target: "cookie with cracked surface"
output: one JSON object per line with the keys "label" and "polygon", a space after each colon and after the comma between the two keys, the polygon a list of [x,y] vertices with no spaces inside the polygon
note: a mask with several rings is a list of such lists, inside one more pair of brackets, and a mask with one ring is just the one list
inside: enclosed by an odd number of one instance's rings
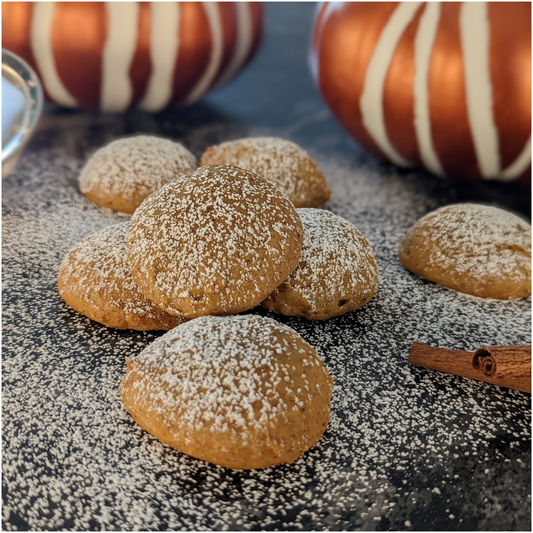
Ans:
{"label": "cookie with cracked surface", "polygon": [[365,237],[351,223],[328,211],[317,209],[297,209],[304,227],[304,243],[299,263],[295,269],[283,283],[274,290],[261,305],[278,314],[293,316],[302,316],[310,320],[323,320],[352,311],[366,304],[374,295],[378,282],[378,269],[374,252]]}
{"label": "cookie with cracked surface", "polygon": [[531,295],[531,225],[512,213],[492,206],[465,203],[446,206],[428,214],[415,223],[405,236],[399,250],[399,257],[403,266],[421,277],[463,293],[485,298],[509,300],[525,297]]}
{"label": "cookie with cracked surface", "polygon": [[324,176],[308,153],[295,143],[277,137],[259,137],[249,138],[225,142],[207,149],[201,157],[200,166],[211,165],[232,165],[248,169],[275,184],[296,207],[318,207],[327,201],[331,194]]}
{"label": "cookie with cracked surface", "polygon": [[163,186],[174,181],[183,175],[191,172],[197,168],[197,161],[194,155],[182,145],[167,139],[152,136],[140,135],[116,140],[96,151],[88,161],[80,174],[79,183],[81,192],[90,200],[100,206],[128,214],[132,214],[145,198]]}
{"label": "cookie with cracked surface", "polygon": [[283,463],[292,463],[319,440],[326,429],[329,419],[333,381],[315,350],[292,329],[269,318],[251,315],[224,317],[200,317],[179,326],[150,344],[137,358],[128,360],[126,374],[120,388],[123,403],[138,424],[161,441],[193,457],[231,469],[256,469]]}
{"label": "cookie with cracked surface", "polygon": [[71,308],[95,321],[112,328],[141,330],[168,330],[184,322],[185,319],[167,314],[142,294],[133,280],[127,258],[127,237],[130,223],[126,222],[121,224],[110,226],[88,237],[77,244],[66,256],[62,262],[58,276],[58,290],[61,297]]}
{"label": "cookie with cracked surface", "polygon": [[146,297],[155,302],[169,313],[190,318],[206,315],[219,315],[234,314],[255,307],[277,286],[282,283],[298,263],[303,240],[303,231],[300,219],[293,205],[271,183],[247,170],[229,166],[207,166],[161,189],[148,198],[133,215],[128,241],[128,256],[134,280]]}

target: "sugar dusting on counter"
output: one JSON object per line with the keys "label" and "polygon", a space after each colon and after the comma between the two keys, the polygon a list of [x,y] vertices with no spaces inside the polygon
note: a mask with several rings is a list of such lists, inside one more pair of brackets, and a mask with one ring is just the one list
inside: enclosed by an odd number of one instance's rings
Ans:
{"label": "sugar dusting on counter", "polygon": [[526,529],[530,515],[529,484],[516,481],[530,478],[530,395],[408,366],[407,355],[412,340],[469,351],[483,344],[530,344],[530,301],[496,302],[471,298],[427,282],[402,269],[396,253],[403,235],[419,217],[450,200],[433,196],[434,181],[427,177],[380,170],[370,164],[355,167],[335,154],[313,153],[335,194],[326,207],[352,223],[366,236],[375,251],[381,275],[377,293],[367,305],[352,313],[320,323],[254,311],[291,326],[318,350],[331,375],[336,376],[331,422],[322,440],[295,463],[256,471],[229,471],[186,456],[160,443],[134,423],[120,402],[119,385],[125,371],[125,356],[137,356],[158,334],[109,330],[68,309],[57,295],[56,278],[61,259],[80,239],[126,218],[93,205],[77,190],[77,176],[83,164],[66,138],[51,140],[47,150],[30,152],[4,183],[3,246],[3,529],[241,530],[258,529],[324,530],[355,529]]}

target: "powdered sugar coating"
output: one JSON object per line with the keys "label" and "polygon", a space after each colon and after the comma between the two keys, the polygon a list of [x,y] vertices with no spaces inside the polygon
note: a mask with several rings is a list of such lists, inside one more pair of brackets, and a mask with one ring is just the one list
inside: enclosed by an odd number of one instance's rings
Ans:
{"label": "powdered sugar coating", "polygon": [[[287,364],[287,351],[292,350],[307,353],[295,342],[304,340],[293,330],[269,318],[251,315],[227,317],[207,316],[192,320],[183,326],[174,329],[145,348],[134,361],[142,363],[144,368],[166,369],[159,379],[168,387],[154,390],[137,387],[139,395],[149,394],[162,397],[164,408],[172,418],[189,402],[186,410],[179,418],[194,428],[208,427],[215,431],[228,432],[234,426],[242,428],[249,423],[267,432],[273,418],[280,416],[287,407],[276,388],[282,382],[286,382],[284,388],[294,399],[294,410],[304,405],[311,395],[309,380],[304,376],[304,389],[294,390],[292,381],[287,380],[290,368]],[[317,358],[309,357],[308,365],[321,367],[323,363]],[[255,413],[254,404],[260,404],[260,408]],[[267,386],[266,395],[260,390]],[[169,390],[178,393],[169,395]],[[281,339],[280,332],[285,334]]]}
{"label": "powdered sugar coating", "polygon": [[144,199],[163,186],[194,170],[197,166],[197,161],[194,155],[182,145],[171,140],[153,136],[141,135],[116,140],[101,148],[94,153],[81,172],[79,180],[81,192],[97,204],[120,212],[133,213]]}
{"label": "powdered sugar coating", "polygon": [[[329,420],[329,403],[332,387],[323,364],[314,350],[292,329],[266,317],[246,315],[225,317],[208,316],[195,319],[174,329],[150,345],[133,361],[121,387],[123,397],[128,391],[128,405],[142,405],[148,420],[160,415],[178,443],[178,448],[187,453],[205,445],[206,433],[219,443],[223,442],[227,448],[220,451],[228,454],[228,460],[239,463],[245,454],[253,457],[261,448],[273,454],[274,459],[261,466],[287,461],[287,453],[293,461],[316,440],[317,428],[322,433],[326,426],[313,427],[317,423]],[[290,439],[278,429],[291,424]],[[239,456],[233,458],[234,448],[240,451]]]}
{"label": "powdered sugar coating", "polygon": [[237,166],[250,170],[275,184],[293,203],[297,207],[316,207],[323,204],[329,199],[331,192],[328,188],[325,178],[307,152],[293,142],[275,137],[254,137],[225,142],[207,149],[202,156],[200,166],[225,164]]}
{"label": "powdered sugar coating", "polygon": [[465,203],[442,207],[420,219],[407,234],[400,247],[400,258],[405,266],[426,278],[474,295],[506,299],[528,296],[531,292],[531,226],[513,213],[491,206]]}
{"label": "powdered sugar coating", "polygon": [[125,329],[129,328],[141,330],[158,329],[170,329],[181,323],[183,319],[169,315],[142,294],[133,280],[127,257],[127,239],[130,223],[126,222],[107,227],[81,241],[67,254],[59,270],[58,282],[59,292],[63,299],[76,310],[105,325]]}
{"label": "powdered sugar coating", "polygon": [[303,238],[301,222],[292,204],[270,183],[246,170],[230,166],[203,167],[175,183],[164,187],[145,201],[133,216],[128,241],[128,255],[134,278],[143,293],[170,313],[191,318],[208,314],[230,314],[246,310],[258,304],[278,285],[286,278],[298,262]]}
{"label": "powdered sugar coating", "polygon": [[284,283],[275,289],[263,303],[270,310],[288,315],[304,316],[309,319],[325,319],[340,315],[358,308],[368,302],[376,291],[378,280],[378,269],[374,253],[366,238],[351,223],[328,211],[317,209],[301,208],[296,210],[302,221],[304,232],[304,243],[299,263]]}

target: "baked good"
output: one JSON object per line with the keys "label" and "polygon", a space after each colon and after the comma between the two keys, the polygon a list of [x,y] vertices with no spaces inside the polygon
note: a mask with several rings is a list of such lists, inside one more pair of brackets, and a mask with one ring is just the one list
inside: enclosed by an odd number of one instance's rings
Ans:
{"label": "baked good", "polygon": [[100,206],[128,214],[132,214],[145,198],[163,186],[192,171],[198,167],[195,156],[179,143],[167,139],[151,136],[141,135],[114,141],[95,152],[82,170],[79,180],[80,191],[90,200]]}
{"label": "baked good", "polygon": [[302,208],[297,210],[304,228],[304,243],[299,263],[289,277],[271,293],[262,305],[272,311],[280,314],[302,316],[311,320],[323,320],[355,310],[368,302],[376,291],[378,280],[378,269],[374,252],[365,237],[351,223],[328,211],[317,209]]}
{"label": "baked good", "polygon": [[248,169],[275,184],[296,207],[318,207],[327,201],[331,194],[325,178],[315,162],[306,151],[294,143],[286,140],[274,137],[258,137],[230,141],[208,148],[201,157],[200,166],[211,165],[232,165]]}
{"label": "baked good", "polygon": [[457,291],[484,298],[507,300],[525,297],[531,294],[531,225],[512,213],[492,206],[465,203],[443,207],[423,217],[408,231],[401,244],[398,257],[405,268],[424,278]]}
{"label": "baked good", "polygon": [[105,228],[81,241],[66,255],[60,267],[58,277],[58,290],[61,297],[71,308],[100,323],[113,328],[143,330],[168,330],[185,321],[183,318],[169,315],[144,296],[139,290],[133,280],[127,259],[127,237],[129,229],[129,221]]}
{"label": "baked good", "polygon": [[320,439],[328,424],[333,381],[315,350],[292,329],[266,317],[243,315],[226,317],[202,317],[183,324],[153,342],[136,358],[127,360],[126,376],[121,383],[120,391],[124,405],[138,424],[161,441],[191,456],[231,469],[253,469],[293,462]]}
{"label": "baked good", "polygon": [[145,295],[169,313],[192,318],[204,315],[220,315],[237,313],[258,305],[276,286],[283,282],[299,261],[303,238],[303,231],[300,219],[291,203],[271,183],[247,170],[229,166],[208,167],[199,169],[186,177],[164,187],[148,198],[133,215],[128,242],[128,255],[134,280]]}

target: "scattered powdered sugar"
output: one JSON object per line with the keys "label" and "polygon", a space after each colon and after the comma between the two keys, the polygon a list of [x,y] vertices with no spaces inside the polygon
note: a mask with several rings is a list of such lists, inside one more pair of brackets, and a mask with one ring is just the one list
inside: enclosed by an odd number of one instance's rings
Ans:
{"label": "scattered powdered sugar", "polygon": [[163,188],[145,201],[133,215],[128,242],[128,249],[133,277],[145,295],[162,306],[172,314],[194,317],[209,311],[215,314],[246,310],[258,303],[287,276],[297,263],[303,237],[301,222],[293,206],[274,185],[246,170],[230,166],[208,166],[199,169],[189,176]]}
{"label": "scattered powdered sugar", "polygon": [[225,164],[238,166],[248,169],[270,181],[276,184],[285,195],[292,200],[296,206],[313,205],[308,202],[315,199],[310,197],[314,189],[322,190],[321,195],[327,195],[327,186],[322,175],[306,151],[296,144],[287,140],[275,137],[255,137],[225,142],[209,148],[206,154],[202,157],[201,164]]}
{"label": "scattered powdered sugar", "polygon": [[[98,116],[103,125],[71,124],[53,132],[38,132],[15,171],[3,182],[3,358],[2,362],[3,486],[3,529],[8,530],[426,530],[526,530],[530,528],[531,432],[530,395],[407,365],[409,346],[414,340],[449,348],[472,350],[481,345],[530,344],[531,299],[506,302],[475,299],[434,284],[404,270],[396,255],[403,236],[420,217],[442,205],[457,203],[461,187],[422,173],[401,171],[362,155],[348,155],[322,136],[305,144],[324,172],[334,193],[327,208],[355,225],[366,236],[376,254],[380,275],[377,292],[369,303],[357,311],[320,323],[274,315],[260,309],[252,311],[289,325],[318,350],[331,375],[336,376],[330,424],[320,442],[293,464],[252,471],[230,471],[192,458],[167,447],[136,425],[122,405],[118,387],[125,374],[125,357],[137,357],[159,334],[108,329],[67,308],[57,293],[57,273],[64,255],[83,238],[126,218],[90,203],[77,189],[77,177],[90,149],[100,146],[121,119]],[[204,145],[198,139],[196,156],[213,141],[206,126]],[[181,131],[177,122],[165,129],[166,135]],[[505,196],[492,201],[505,207]],[[179,140],[190,146],[186,132]]]}
{"label": "scattered powdered sugar", "polygon": [[81,241],[69,252],[60,269],[64,292],[71,295],[88,306],[100,316],[112,311],[121,314],[122,318],[121,322],[128,322],[131,328],[132,323],[144,326],[140,329],[167,329],[180,323],[179,319],[168,315],[142,294],[133,280],[127,257],[127,238],[131,222],[124,222],[105,228]]}
{"label": "scattered powdered sugar", "polygon": [[[195,319],[174,329],[147,347],[134,361],[142,364],[142,373],[148,376],[134,383],[135,395],[145,402],[147,398],[162,400],[152,408],[162,410],[167,421],[179,421],[183,433],[204,428],[216,433],[229,433],[232,439],[245,443],[251,436],[246,428],[254,427],[263,437],[277,420],[289,412],[288,399],[296,411],[312,400],[316,385],[306,375],[298,376],[298,389],[294,383],[294,363],[301,358],[295,359],[293,353],[298,352],[304,356],[303,367],[321,366],[320,360],[301,344],[303,339],[292,329],[266,317],[245,315],[226,317],[207,316]],[[151,374],[149,368],[165,371]],[[235,427],[241,430],[238,434]]]}
{"label": "scattered powdered sugar", "polygon": [[171,140],[153,136],[141,135],[116,140],[96,151],[88,160],[80,175],[80,188],[83,193],[98,189],[102,195],[112,196],[119,195],[125,199],[131,200],[136,196],[146,196],[183,175],[192,172],[197,166],[197,161],[194,155],[182,145]]}
{"label": "scattered powdered sugar", "polygon": [[428,243],[435,243],[431,247],[430,260],[433,265],[438,265],[474,279],[500,279],[504,277],[514,280],[530,278],[531,264],[531,226],[511,212],[491,206],[475,204],[458,204],[440,208],[422,218],[415,226]]}

